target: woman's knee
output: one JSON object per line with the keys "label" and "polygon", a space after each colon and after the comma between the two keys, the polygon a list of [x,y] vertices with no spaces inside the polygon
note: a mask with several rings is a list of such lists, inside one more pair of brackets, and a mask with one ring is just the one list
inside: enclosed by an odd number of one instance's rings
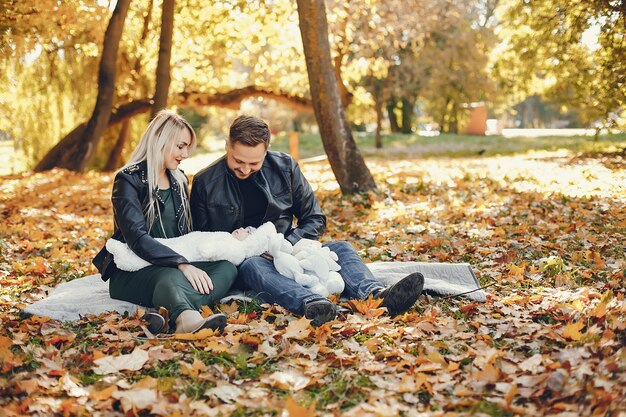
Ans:
{"label": "woman's knee", "polygon": [[224,279],[228,280],[233,283],[237,276],[238,271],[236,266],[232,263],[228,261],[219,261],[219,264],[217,265],[220,269],[221,273],[224,277]]}
{"label": "woman's knee", "polygon": [[175,268],[171,268],[171,271],[160,273],[157,279],[157,282],[154,288],[154,293],[161,293],[165,292],[170,293],[178,291],[178,289],[187,285],[191,285],[185,277],[182,272]]}

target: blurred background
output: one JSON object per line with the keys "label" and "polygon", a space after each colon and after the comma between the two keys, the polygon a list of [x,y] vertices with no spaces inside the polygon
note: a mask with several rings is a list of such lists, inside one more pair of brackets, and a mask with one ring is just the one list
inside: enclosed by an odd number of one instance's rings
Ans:
{"label": "blurred background", "polygon": [[[626,8],[622,1],[596,0],[489,0],[467,1],[431,0],[329,0],[325,2],[334,75],[346,115],[355,136],[372,139],[377,135],[406,135],[407,141],[417,136],[458,135],[494,136],[616,133],[624,129],[626,93]],[[88,168],[112,170],[122,165],[144,130],[151,113],[148,103],[155,91],[162,24],[167,12],[173,20],[168,107],[174,107],[190,121],[198,133],[203,151],[221,150],[229,124],[238,113],[254,114],[268,121],[276,138],[286,138],[289,132],[300,132],[301,142],[320,140],[312,105],[295,0],[225,1],[178,0],[170,13],[161,0],[133,0],[126,13],[115,65],[113,108],[119,117],[107,125]],[[98,71],[108,24],[117,2],[100,0],[2,0],[0,8],[0,173],[16,173],[34,167],[54,146],[92,115],[98,92]]]}

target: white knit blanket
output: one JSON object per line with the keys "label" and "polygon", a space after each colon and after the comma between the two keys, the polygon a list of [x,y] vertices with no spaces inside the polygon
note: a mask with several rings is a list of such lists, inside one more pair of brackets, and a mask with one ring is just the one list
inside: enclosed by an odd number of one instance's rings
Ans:
{"label": "white knit blanket", "polygon": [[[47,297],[24,308],[23,312],[28,315],[47,316],[58,321],[74,321],[87,314],[97,315],[112,311],[133,313],[139,306],[134,304],[113,299],[109,295],[108,282],[101,281],[99,273],[59,284]],[[425,277],[425,290],[440,295],[450,295],[459,294],[480,288],[478,281],[469,265],[465,263],[458,264],[440,263],[405,262],[375,262],[367,265],[373,273],[376,278],[386,285],[392,284],[412,272],[421,272]],[[480,289],[464,296],[470,299],[481,302],[486,301],[486,293]],[[242,292],[233,292],[222,301],[234,298],[245,298]]]}

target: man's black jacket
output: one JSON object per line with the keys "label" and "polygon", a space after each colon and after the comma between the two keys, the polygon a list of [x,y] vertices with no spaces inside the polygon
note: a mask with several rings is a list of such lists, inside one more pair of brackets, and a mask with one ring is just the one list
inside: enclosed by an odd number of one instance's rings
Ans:
{"label": "man's black jacket", "polygon": [[[319,238],[325,230],[326,220],[310,185],[303,175],[296,161],[290,156],[283,153],[268,151],[260,171],[253,175],[254,181],[266,195],[268,203],[263,222],[270,221],[274,223],[278,232],[282,233],[293,244],[302,238],[315,239]],[[244,226],[243,200],[236,177],[228,167],[224,156],[200,172],[194,177],[191,194],[191,207],[194,231],[222,231],[231,232]],[[297,227],[293,227],[294,216],[297,220]]]}
{"label": "man's black jacket", "polygon": [[[111,238],[127,243],[130,249],[141,258],[155,265],[171,267],[175,267],[179,264],[188,263],[187,259],[177,253],[168,247],[160,243],[149,235],[148,227],[144,213],[148,200],[147,166],[145,161],[132,165],[117,173],[114,181],[112,195],[112,202],[114,214],[114,232]],[[104,246],[92,261],[101,274],[103,280],[108,280],[116,268],[111,255]],[[171,186],[172,196],[176,210],[176,218],[178,222],[178,228],[181,235],[188,233],[189,231],[183,217],[183,206],[180,196],[180,190],[176,182],[167,171]],[[162,202],[158,200],[162,211],[163,209]],[[187,194],[187,189],[183,190],[185,197]]]}

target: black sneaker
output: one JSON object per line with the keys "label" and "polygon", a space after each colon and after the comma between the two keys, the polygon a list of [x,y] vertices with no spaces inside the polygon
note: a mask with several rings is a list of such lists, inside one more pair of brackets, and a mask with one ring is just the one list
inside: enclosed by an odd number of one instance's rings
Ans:
{"label": "black sneaker", "polygon": [[424,278],[422,274],[418,272],[414,272],[387,288],[377,293],[374,297],[383,299],[381,306],[386,307],[390,315],[393,316],[403,313],[413,306],[422,292],[424,284]]}
{"label": "black sneaker", "polygon": [[320,326],[327,322],[332,320],[336,318],[337,312],[337,308],[335,304],[328,300],[325,299],[321,300],[317,300],[311,301],[306,303],[304,309],[304,315],[307,319],[311,320],[311,324],[316,327]]}
{"label": "black sneaker", "polygon": [[166,322],[164,317],[160,314],[155,311],[147,311],[142,318],[147,321],[148,325],[147,327],[150,332],[154,335],[164,332],[166,326]]}
{"label": "black sneaker", "polygon": [[217,313],[206,318],[206,319],[203,325],[197,329],[194,333],[202,329],[211,329],[214,331],[218,331],[223,334],[227,323],[227,317],[225,314]]}

